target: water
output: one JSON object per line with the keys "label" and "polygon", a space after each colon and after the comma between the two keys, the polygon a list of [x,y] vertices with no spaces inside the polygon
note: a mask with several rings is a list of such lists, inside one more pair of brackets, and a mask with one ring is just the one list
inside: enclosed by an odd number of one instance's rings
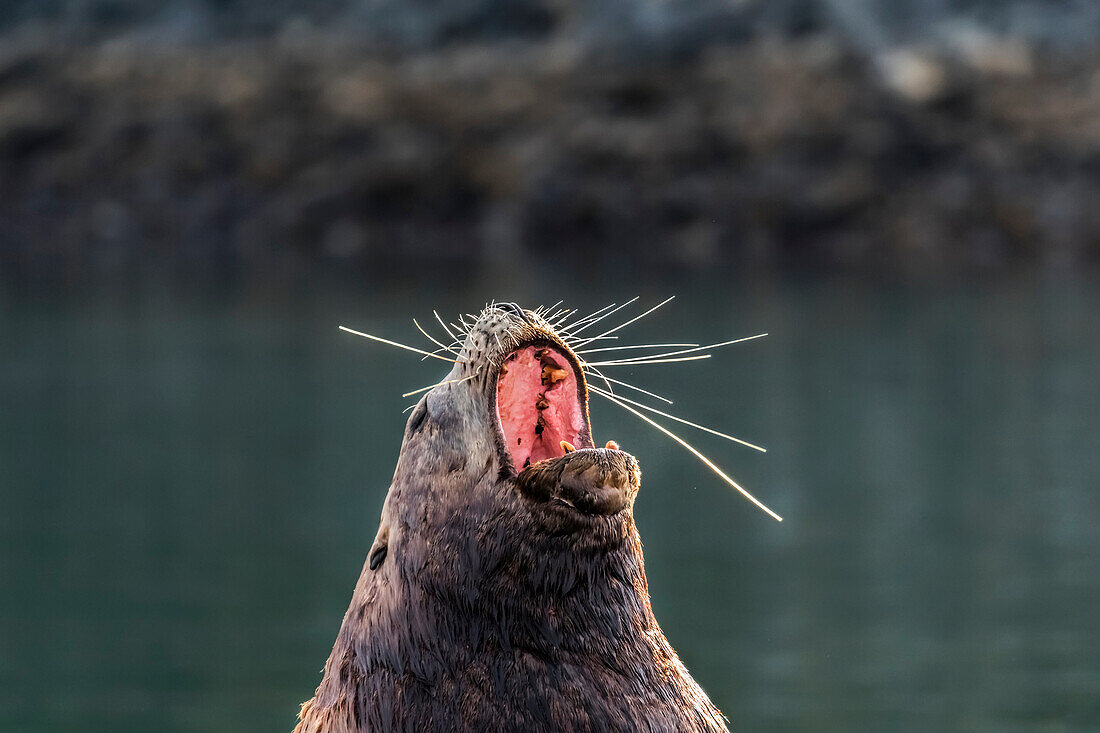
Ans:
{"label": "water", "polygon": [[474,309],[491,296],[532,304],[564,298],[585,309],[638,294],[653,304],[673,292],[681,298],[628,333],[641,339],[715,341],[767,330],[771,335],[702,362],[633,369],[620,375],[677,400],[673,410],[770,447],[765,456],[696,433],[697,444],[787,519],[778,525],[729,490],[677,447],[613,406],[593,403],[596,439],[613,438],[640,458],[645,475],[636,510],[657,617],[697,679],[741,731],[1081,731],[1100,728],[1100,428],[1100,278],[1004,279],[978,285],[905,287],[839,280],[749,282],[723,276],[571,280],[566,284],[477,272],[426,282],[407,275],[281,290],[243,289],[198,296],[8,297],[0,309],[0,497],[0,719],[4,730],[289,730],[300,702],[311,696],[374,533],[404,423],[402,392],[437,381],[447,367],[337,332],[340,323],[415,341],[409,316]]}

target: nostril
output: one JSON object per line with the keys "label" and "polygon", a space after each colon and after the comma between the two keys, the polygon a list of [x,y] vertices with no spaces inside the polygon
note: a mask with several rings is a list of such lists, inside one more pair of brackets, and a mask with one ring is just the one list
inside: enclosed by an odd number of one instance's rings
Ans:
{"label": "nostril", "polygon": [[502,302],[497,304],[497,307],[505,312],[518,317],[529,323],[531,323],[526,313],[518,304],[511,302]]}

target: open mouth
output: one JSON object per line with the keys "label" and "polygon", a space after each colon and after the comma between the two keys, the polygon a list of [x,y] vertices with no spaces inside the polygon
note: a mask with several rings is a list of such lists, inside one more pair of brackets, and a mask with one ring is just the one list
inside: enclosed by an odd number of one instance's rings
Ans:
{"label": "open mouth", "polygon": [[518,472],[539,461],[564,456],[567,451],[562,442],[577,448],[591,447],[591,438],[583,405],[582,387],[572,361],[556,348],[544,345],[530,344],[516,349],[505,358],[497,380],[497,411],[503,435],[514,469]]}

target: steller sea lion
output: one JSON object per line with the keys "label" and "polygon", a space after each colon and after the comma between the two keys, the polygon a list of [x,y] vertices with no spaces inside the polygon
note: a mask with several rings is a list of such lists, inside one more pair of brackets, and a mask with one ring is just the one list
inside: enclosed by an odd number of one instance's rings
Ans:
{"label": "steller sea lion", "polygon": [[382,511],[380,525],[315,696],[302,705],[296,733],[360,731],[726,731],[725,718],[690,675],[662,633],[651,609],[641,547],[631,510],[641,481],[638,461],[611,442],[601,449],[594,445],[588,412],[588,386],[576,354],[540,314],[505,302],[487,307],[469,330],[450,375],[421,398],[408,419],[397,465]]}

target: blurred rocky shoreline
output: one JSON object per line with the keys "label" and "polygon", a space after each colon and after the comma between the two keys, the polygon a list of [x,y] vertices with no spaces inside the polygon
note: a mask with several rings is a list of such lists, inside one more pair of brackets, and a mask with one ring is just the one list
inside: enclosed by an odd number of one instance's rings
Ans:
{"label": "blurred rocky shoreline", "polygon": [[914,47],[873,54],[857,52],[826,34],[706,45],[696,53],[600,54],[560,41],[443,45],[417,54],[388,54],[307,29],[273,38],[166,44],[154,36],[64,45],[29,36],[0,45],[0,267],[9,279],[129,272],[167,262],[198,263],[237,274],[320,260],[363,269],[394,260],[485,262],[540,256],[634,257],[656,265],[891,270],[918,274],[1007,267],[1024,262],[1062,268],[1098,260],[1100,238],[1100,59],[1093,49],[1051,52],[983,38],[932,51]]}

